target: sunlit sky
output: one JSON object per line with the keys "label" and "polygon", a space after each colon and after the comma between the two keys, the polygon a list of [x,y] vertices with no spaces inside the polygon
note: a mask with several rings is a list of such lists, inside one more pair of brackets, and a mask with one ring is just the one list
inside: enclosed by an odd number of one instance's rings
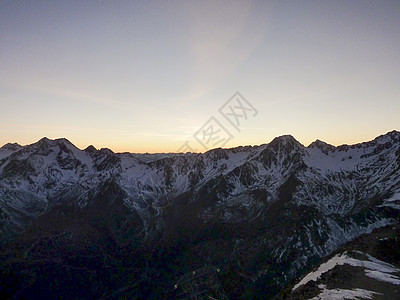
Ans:
{"label": "sunlit sky", "polygon": [[[318,138],[334,145],[363,142],[400,127],[400,1],[109,1],[10,1],[0,1],[0,146],[8,142],[17,142],[23,145],[33,143],[45,136],[49,138],[65,137],[82,149],[92,144],[98,148],[107,147],[117,152],[175,152],[187,141],[194,140],[193,136],[213,115],[233,137],[224,147],[269,143],[276,136],[291,134],[305,146]],[[240,132],[217,112],[238,91],[258,112],[241,119]],[[204,151],[198,144],[191,147]]]}

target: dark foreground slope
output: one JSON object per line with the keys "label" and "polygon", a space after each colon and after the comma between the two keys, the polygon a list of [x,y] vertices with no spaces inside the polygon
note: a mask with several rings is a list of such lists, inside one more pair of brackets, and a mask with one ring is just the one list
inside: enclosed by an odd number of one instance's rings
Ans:
{"label": "dark foreground slope", "polygon": [[2,238],[1,265],[1,292],[5,297],[50,298],[61,296],[68,298],[172,298],[183,297],[246,298],[271,297],[313,265],[348,241],[382,226],[398,223],[400,203],[400,132],[393,131],[370,142],[349,146],[334,147],[318,140],[306,148],[290,136],[280,137],[263,146],[212,150],[204,154],[168,154],[158,155],[116,154],[109,150],[90,147],[82,151],[65,139],[51,140],[45,138],[34,144],[23,147],[11,143],[0,148],[0,233]]}
{"label": "dark foreground slope", "polygon": [[365,234],[351,242],[347,243],[328,258],[316,266],[300,280],[291,285],[286,289],[273,299],[289,299],[293,300],[308,299],[357,299],[356,297],[363,299],[400,299],[400,225],[391,225],[379,229],[375,229],[371,234]]}

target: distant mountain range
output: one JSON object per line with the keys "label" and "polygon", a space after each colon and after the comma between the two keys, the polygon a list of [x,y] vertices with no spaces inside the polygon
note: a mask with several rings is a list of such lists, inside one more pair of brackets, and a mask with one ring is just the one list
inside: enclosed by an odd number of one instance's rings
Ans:
{"label": "distant mountain range", "polygon": [[0,232],[2,247],[0,265],[3,282],[0,291],[5,297],[52,298],[62,295],[67,298],[196,298],[206,297],[223,298],[271,298],[302,275],[311,267],[346,243],[376,228],[399,223],[400,201],[400,132],[392,131],[369,142],[336,147],[317,140],[306,148],[290,135],[278,137],[264,145],[211,150],[203,154],[146,154],[114,153],[108,149],[97,150],[92,145],[82,151],[65,139],[52,140],[45,138],[31,145],[6,144],[0,150]]}

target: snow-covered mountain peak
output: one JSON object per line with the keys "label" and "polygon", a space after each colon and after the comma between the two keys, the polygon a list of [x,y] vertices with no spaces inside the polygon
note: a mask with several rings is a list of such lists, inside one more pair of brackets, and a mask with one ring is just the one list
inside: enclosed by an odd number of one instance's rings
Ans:
{"label": "snow-covered mountain peak", "polygon": [[301,143],[296,140],[293,136],[289,135],[284,135],[282,136],[274,138],[269,144],[268,143],[266,149],[272,150],[276,152],[282,151],[288,153],[293,151],[293,150],[297,151],[303,149],[304,147]]}
{"label": "snow-covered mountain peak", "polygon": [[99,151],[101,154],[112,155],[115,153],[110,149],[108,148],[101,148]]}
{"label": "snow-covered mountain peak", "polygon": [[53,141],[58,142],[56,143],[61,144],[65,145],[72,146],[78,149],[74,144],[67,139],[65,138],[58,138]]}
{"label": "snow-covered mountain peak", "polygon": [[41,152],[42,155],[48,155],[46,154],[51,148],[68,149],[71,151],[75,151],[79,150],[80,151],[76,146],[67,139],[66,138],[50,139],[46,137],[41,138],[38,142],[23,147],[27,152],[37,151]]}
{"label": "snow-covered mountain peak", "polygon": [[392,143],[400,142],[400,132],[395,130],[391,131],[386,134],[379,136],[378,137],[374,139],[374,142],[381,144]]}
{"label": "snow-covered mountain peak", "polygon": [[23,147],[17,143],[8,143],[4,145],[0,148],[0,149],[7,150],[15,151],[20,149],[21,148]]}
{"label": "snow-covered mountain peak", "polygon": [[228,159],[229,157],[227,152],[228,150],[220,148],[216,148],[208,151],[204,153],[204,156],[208,158],[208,159],[215,160]]}
{"label": "snow-covered mountain peak", "polygon": [[93,153],[97,152],[97,149],[92,145],[91,145],[84,149],[85,152],[89,153]]}
{"label": "snow-covered mountain peak", "polygon": [[283,135],[278,137],[277,137],[272,140],[269,144],[269,145],[280,144],[284,146],[287,145],[292,145],[294,144],[299,145],[303,145],[295,139],[292,135]]}
{"label": "snow-covered mountain peak", "polygon": [[22,147],[22,146],[16,143],[8,143],[1,147],[0,150],[0,160],[1,160],[9,156],[13,153],[21,149]]}
{"label": "snow-covered mountain peak", "polygon": [[307,148],[313,148],[321,150],[324,154],[328,155],[329,152],[334,152],[336,151],[336,147],[332,145],[318,139],[317,140],[311,143]]}

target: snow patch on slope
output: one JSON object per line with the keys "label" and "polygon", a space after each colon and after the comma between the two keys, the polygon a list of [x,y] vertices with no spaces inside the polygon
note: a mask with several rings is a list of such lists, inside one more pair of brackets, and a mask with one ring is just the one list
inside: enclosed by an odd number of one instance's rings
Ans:
{"label": "snow patch on slope", "polygon": [[377,207],[389,207],[397,209],[400,209],[400,192],[396,192],[391,198],[385,200],[383,204],[382,204]]}
{"label": "snow patch on slope", "polygon": [[317,270],[306,275],[299,283],[294,286],[293,291],[295,290],[299,287],[306,284],[310,281],[317,281],[323,273],[327,272],[335,267],[335,266],[339,265],[343,265],[345,260],[347,256],[344,254],[342,255],[336,255],[328,261],[325,263],[321,264]]}
{"label": "snow patch on slope", "polygon": [[[397,276],[391,274],[396,273],[400,273],[400,269],[397,268],[392,265],[385,262],[379,260],[367,254],[368,261],[355,259],[348,256],[346,251],[343,254],[339,255],[338,254],[325,263],[321,264],[317,270],[306,275],[299,283],[294,286],[293,290],[294,290],[301,286],[306,284],[310,281],[316,281],[320,278],[322,274],[327,272],[332,269],[338,265],[348,264],[348,265],[365,268],[365,275],[371,278],[381,281],[387,282],[393,284],[400,285],[400,278]],[[364,255],[364,253],[358,252]]]}
{"label": "snow patch on slope", "polygon": [[323,291],[317,296],[310,299],[311,300],[319,300],[328,299],[333,300],[354,299],[373,299],[374,294],[375,295],[380,295],[382,294],[371,291],[357,288],[357,289],[350,290],[346,289],[326,289],[324,285],[318,287],[324,288],[323,289]]}

